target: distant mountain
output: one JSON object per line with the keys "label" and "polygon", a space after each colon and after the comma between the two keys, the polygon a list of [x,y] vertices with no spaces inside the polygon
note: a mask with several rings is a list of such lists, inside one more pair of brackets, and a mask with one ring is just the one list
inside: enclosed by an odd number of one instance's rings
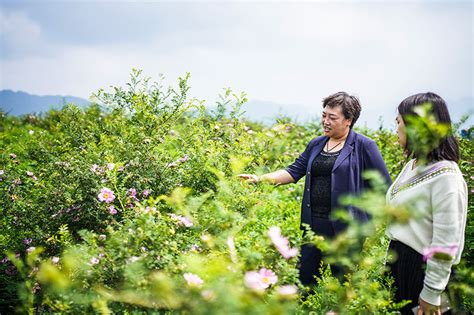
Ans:
{"label": "distant mountain", "polygon": [[41,96],[29,94],[21,91],[16,92],[11,90],[0,90],[0,109],[10,115],[22,115],[30,113],[34,113],[45,112],[52,108],[61,108],[64,104],[73,103],[80,107],[89,105],[90,102],[82,98],[71,96],[51,95]]}

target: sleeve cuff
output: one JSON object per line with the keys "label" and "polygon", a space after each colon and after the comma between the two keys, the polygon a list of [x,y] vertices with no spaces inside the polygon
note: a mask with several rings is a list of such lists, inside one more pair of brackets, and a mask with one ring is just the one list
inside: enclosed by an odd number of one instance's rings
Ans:
{"label": "sleeve cuff", "polygon": [[301,177],[298,177],[296,173],[295,175],[295,171],[294,173],[290,168],[286,168],[288,169],[285,169],[293,179],[295,183],[298,182]]}
{"label": "sleeve cuff", "polygon": [[420,294],[420,298],[426,302],[430,304],[439,306],[441,303],[441,296],[442,290],[441,292],[436,290],[431,289],[425,285],[422,290]]}

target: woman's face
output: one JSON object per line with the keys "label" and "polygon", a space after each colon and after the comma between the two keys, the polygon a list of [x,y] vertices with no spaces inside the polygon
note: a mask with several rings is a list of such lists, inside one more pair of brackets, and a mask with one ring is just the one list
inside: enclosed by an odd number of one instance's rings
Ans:
{"label": "woman's face", "polygon": [[345,136],[348,132],[352,121],[351,119],[346,119],[343,114],[341,106],[336,106],[332,108],[327,106],[323,109],[322,116],[322,123],[324,134],[329,137],[333,137],[337,138]]}
{"label": "woman's face", "polygon": [[404,149],[406,148],[406,135],[405,124],[401,115],[399,113],[396,118],[397,126],[396,131],[398,138],[400,146]]}

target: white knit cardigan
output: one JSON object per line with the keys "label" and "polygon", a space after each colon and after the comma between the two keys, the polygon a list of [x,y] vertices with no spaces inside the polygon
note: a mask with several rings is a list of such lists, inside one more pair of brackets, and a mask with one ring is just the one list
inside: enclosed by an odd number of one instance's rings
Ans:
{"label": "white knit cardigan", "polygon": [[419,298],[433,305],[440,305],[440,295],[447,285],[453,264],[459,263],[464,245],[464,239],[467,211],[467,185],[457,164],[452,161],[441,161],[425,166],[413,167],[414,160],[410,160],[405,166],[400,174],[389,189],[386,197],[388,204],[395,206],[404,206],[415,212],[407,224],[395,224],[388,227],[386,233],[390,239],[402,242],[421,254],[426,249],[437,247],[448,248],[456,245],[456,253],[451,261],[432,258],[428,259],[425,273],[424,286]]}

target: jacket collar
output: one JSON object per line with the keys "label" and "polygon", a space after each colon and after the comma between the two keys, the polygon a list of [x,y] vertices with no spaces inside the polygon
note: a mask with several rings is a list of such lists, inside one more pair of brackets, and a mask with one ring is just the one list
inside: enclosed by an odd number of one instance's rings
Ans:
{"label": "jacket collar", "polygon": [[354,148],[354,144],[356,136],[356,134],[351,128],[348,135],[348,136],[345,142],[344,146],[336,160],[332,170],[333,173],[340,165],[352,152]]}
{"label": "jacket collar", "polygon": [[[348,136],[345,142],[344,146],[335,162],[332,171],[333,173],[335,170],[353,150],[354,144],[356,138],[356,134],[351,128],[348,135]],[[326,136],[322,136],[320,141],[315,145],[311,152],[310,157],[308,163],[308,171],[310,171],[312,163],[314,159],[323,149],[329,139],[330,138]]]}

